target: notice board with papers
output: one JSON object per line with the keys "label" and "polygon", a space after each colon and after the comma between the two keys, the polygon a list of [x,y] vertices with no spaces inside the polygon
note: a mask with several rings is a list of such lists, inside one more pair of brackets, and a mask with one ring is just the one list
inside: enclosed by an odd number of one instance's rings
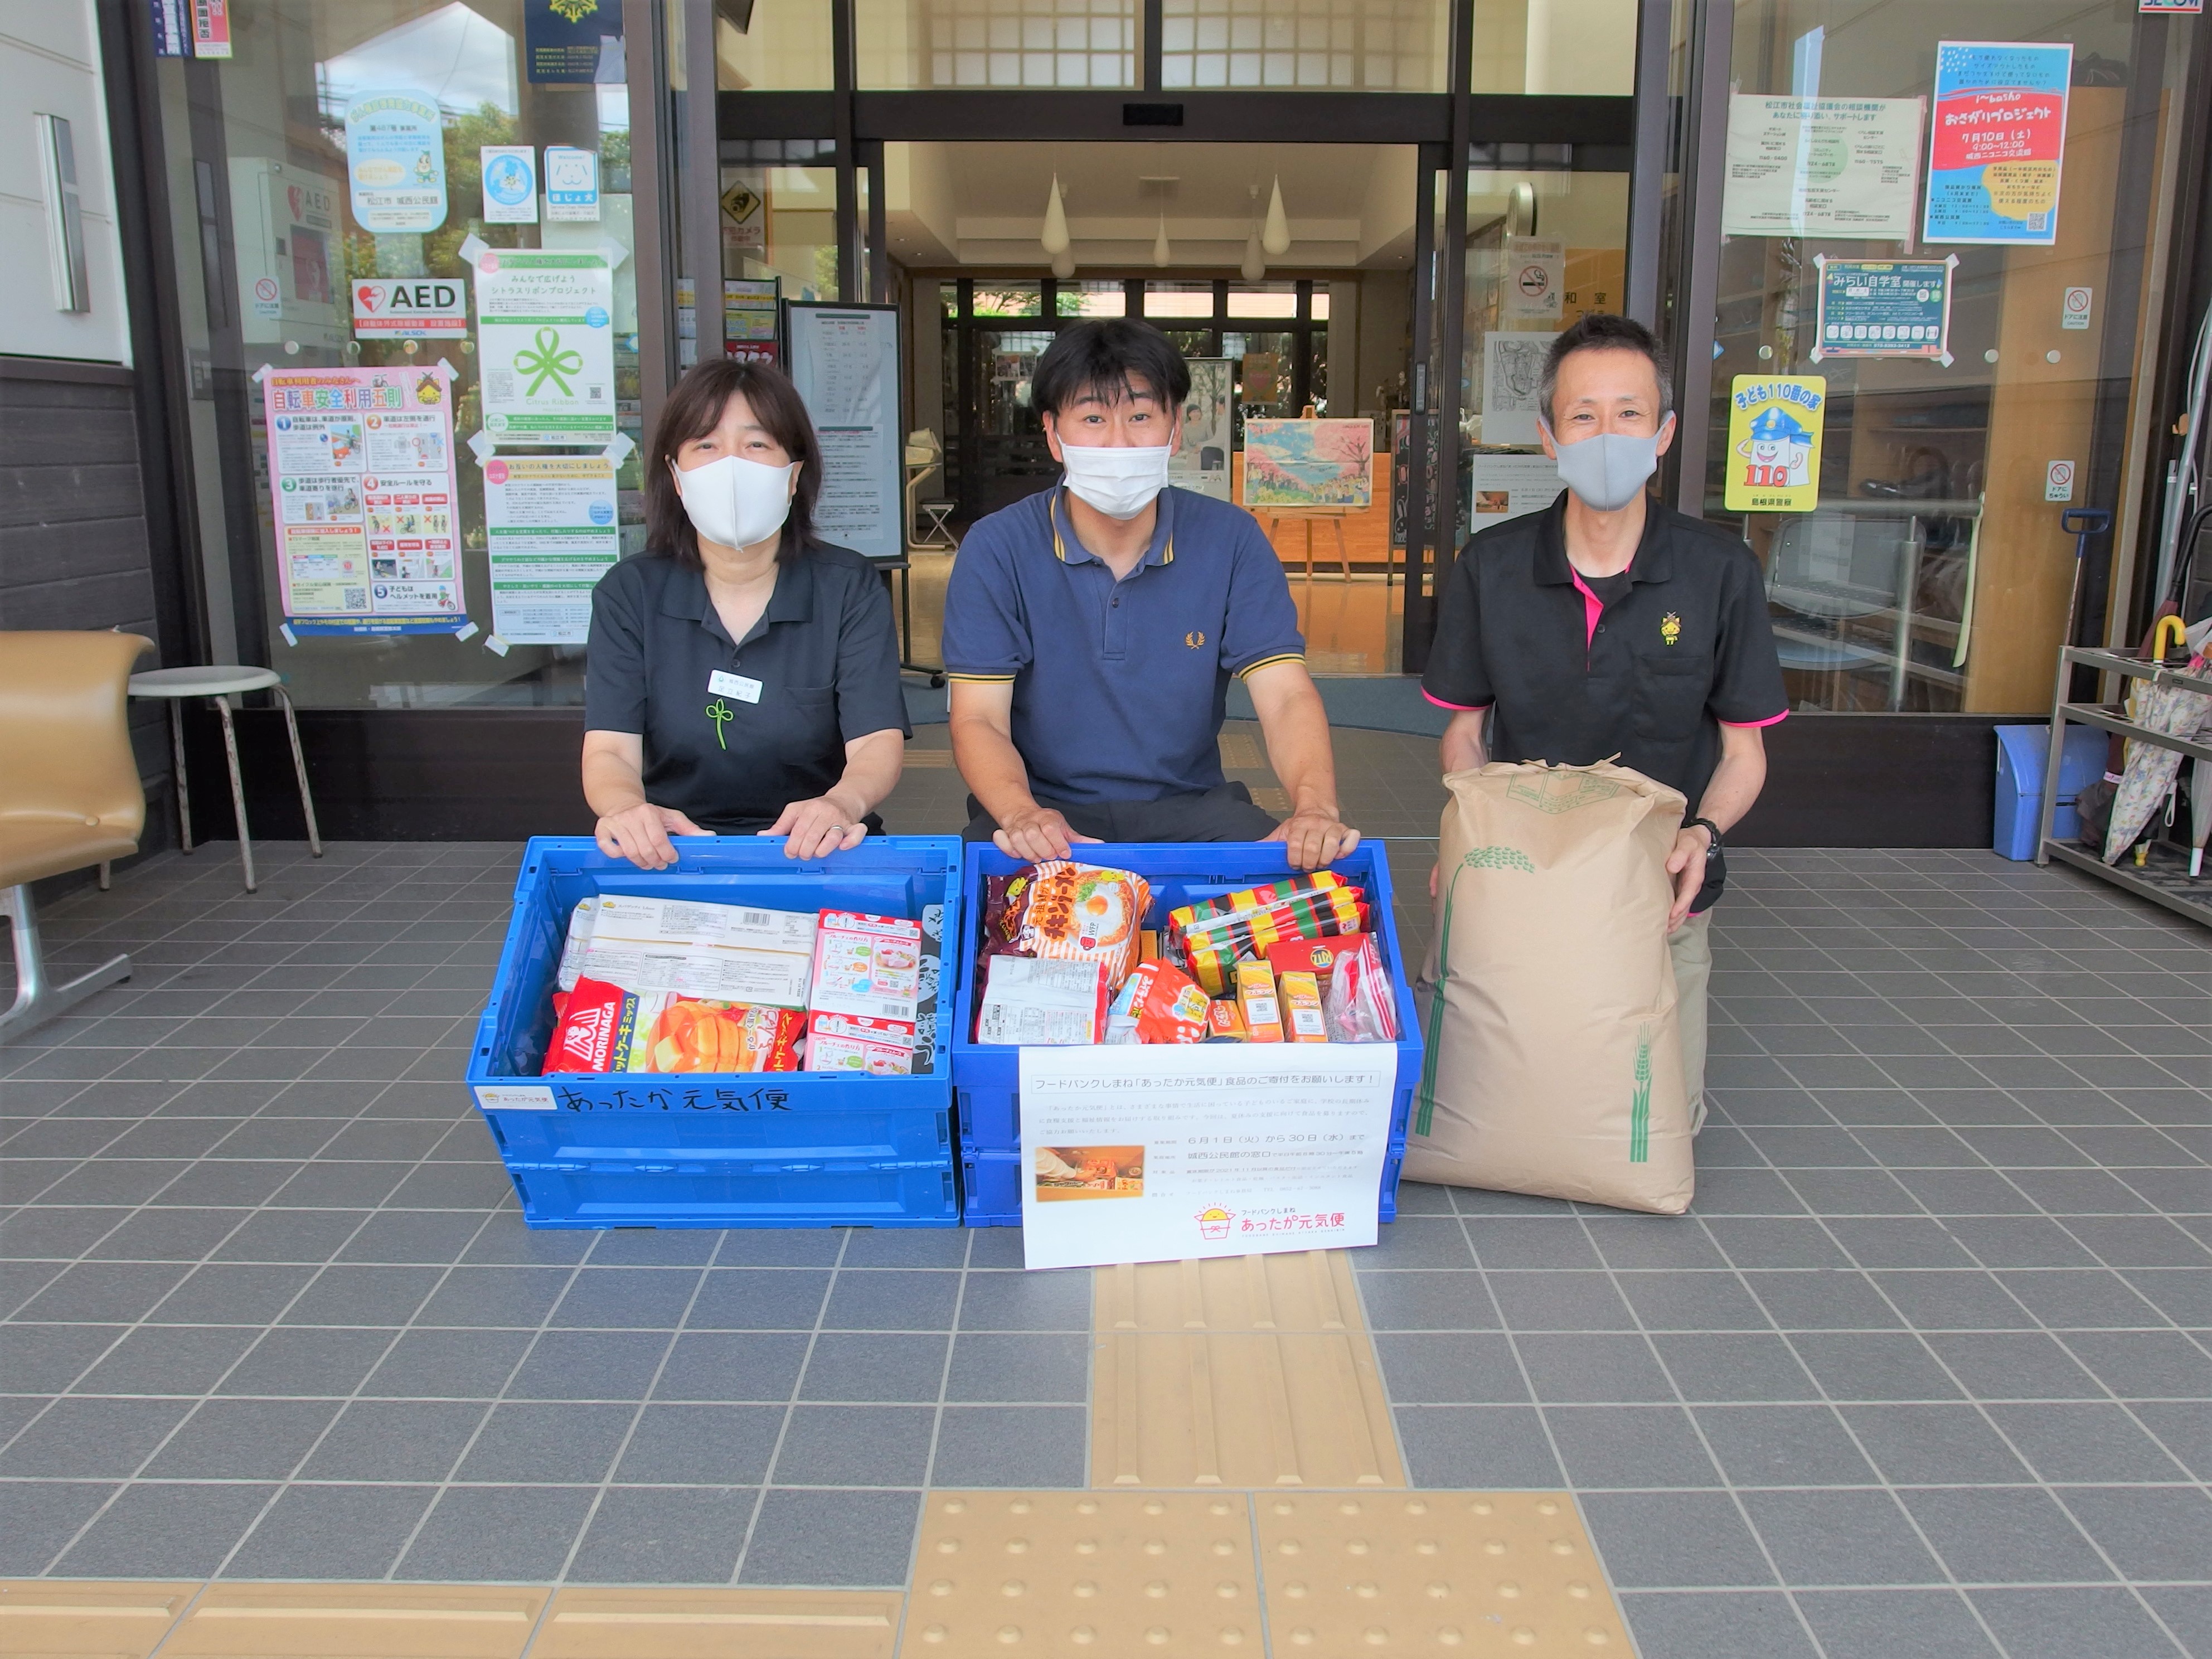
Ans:
{"label": "notice board with papers", "polygon": [[793,301],[786,305],[789,375],[811,416],[822,453],[822,472],[815,510],[816,530],[823,541],[851,549],[872,559],[893,560],[904,557],[903,450],[899,424],[901,410],[899,315],[896,307]]}

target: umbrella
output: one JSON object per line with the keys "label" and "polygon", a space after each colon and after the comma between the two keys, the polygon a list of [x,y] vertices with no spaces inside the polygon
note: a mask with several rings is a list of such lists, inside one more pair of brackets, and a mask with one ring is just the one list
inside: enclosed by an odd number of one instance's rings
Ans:
{"label": "umbrella", "polygon": [[[2132,739],[2126,743],[2123,779],[2116,793],[2104,846],[2103,861],[2113,865],[2149,823],[2160,805],[2172,794],[2183,756],[2176,750]],[[2179,684],[2152,684],[2138,694],[2136,723],[2148,732],[2168,736],[2192,737],[2212,714],[2212,696]],[[2202,677],[2207,665],[2202,649],[2190,659],[2187,673]]]}

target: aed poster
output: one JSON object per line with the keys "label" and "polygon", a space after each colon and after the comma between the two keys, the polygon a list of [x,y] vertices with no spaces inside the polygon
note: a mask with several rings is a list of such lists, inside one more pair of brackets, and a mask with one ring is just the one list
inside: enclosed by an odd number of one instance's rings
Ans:
{"label": "aed poster", "polygon": [[1736,376],[1731,385],[1724,505],[1731,512],[1812,512],[1817,506],[1826,388],[1824,376]]}
{"label": "aed poster", "polygon": [[397,91],[369,94],[355,98],[346,107],[344,120],[348,177],[353,216],[361,228],[374,233],[425,233],[439,228],[447,213],[442,115],[435,99],[415,92]]}
{"label": "aed poster", "polygon": [[903,441],[898,427],[900,350],[897,307],[806,302],[787,306],[788,374],[814,422],[822,453],[822,478],[815,511],[816,526],[823,539],[876,559],[904,556]]}
{"label": "aed poster", "polygon": [[1020,1053],[1023,1237],[1025,1267],[1035,1269],[1266,1254],[1373,1244],[1376,1241],[1379,1185],[1388,1138],[1396,1056],[1386,1044],[1139,1046],[1116,1050],[1111,1066],[1101,1066],[1096,1048],[1024,1047]]}
{"label": "aed poster", "polygon": [[2071,44],[1942,42],[1937,46],[1928,187],[1922,240],[1929,243],[2052,246],[2056,243],[2072,53]]}
{"label": "aed poster", "polygon": [[466,295],[463,283],[456,278],[359,278],[351,284],[353,326],[357,339],[464,338],[467,332]]}
{"label": "aed poster", "polygon": [[496,442],[602,446],[614,437],[613,273],[605,256],[595,252],[498,249],[477,253],[475,280],[484,428]]}
{"label": "aed poster", "polygon": [[1923,100],[1835,99],[1738,94],[1730,97],[1722,229],[1726,235],[1826,237],[1900,240],[1911,237],[1917,181]]}
{"label": "aed poster", "polygon": [[262,386],[280,592],[288,635],[456,633],[468,625],[461,568],[449,369],[439,362],[417,368],[330,368],[266,371]]}
{"label": "aed poster", "polygon": [[588,637],[593,587],[620,557],[615,466],[602,457],[493,457],[483,465],[492,636],[510,644],[583,644]]}
{"label": "aed poster", "polygon": [[1816,362],[1828,357],[1920,358],[1951,364],[1948,337],[1956,255],[1940,260],[1897,261],[1838,260],[1814,255],[1819,278],[1816,343],[1809,356]]}

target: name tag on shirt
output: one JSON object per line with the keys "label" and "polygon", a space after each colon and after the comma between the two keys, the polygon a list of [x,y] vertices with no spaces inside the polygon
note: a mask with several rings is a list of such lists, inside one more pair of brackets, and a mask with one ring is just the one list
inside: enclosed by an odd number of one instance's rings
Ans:
{"label": "name tag on shirt", "polygon": [[744,702],[758,703],[762,694],[763,683],[758,680],[725,672],[716,671],[710,673],[708,685],[711,693],[733,696]]}

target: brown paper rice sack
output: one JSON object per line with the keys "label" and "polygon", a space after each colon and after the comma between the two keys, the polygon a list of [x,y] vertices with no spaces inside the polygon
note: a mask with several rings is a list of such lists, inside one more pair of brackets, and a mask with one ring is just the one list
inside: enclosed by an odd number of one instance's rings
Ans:
{"label": "brown paper rice sack", "polygon": [[1431,955],[1424,1078],[1415,1101],[1403,1176],[1411,1180],[1532,1194],[1660,1213],[1682,1213],[1694,1194],[1692,1145],[1665,927],[1673,896],[1665,866],[1686,809],[1683,795],[1634,771],[1608,763],[1577,768],[1498,763],[1444,777],[1450,798],[1441,819],[1437,939]]}

